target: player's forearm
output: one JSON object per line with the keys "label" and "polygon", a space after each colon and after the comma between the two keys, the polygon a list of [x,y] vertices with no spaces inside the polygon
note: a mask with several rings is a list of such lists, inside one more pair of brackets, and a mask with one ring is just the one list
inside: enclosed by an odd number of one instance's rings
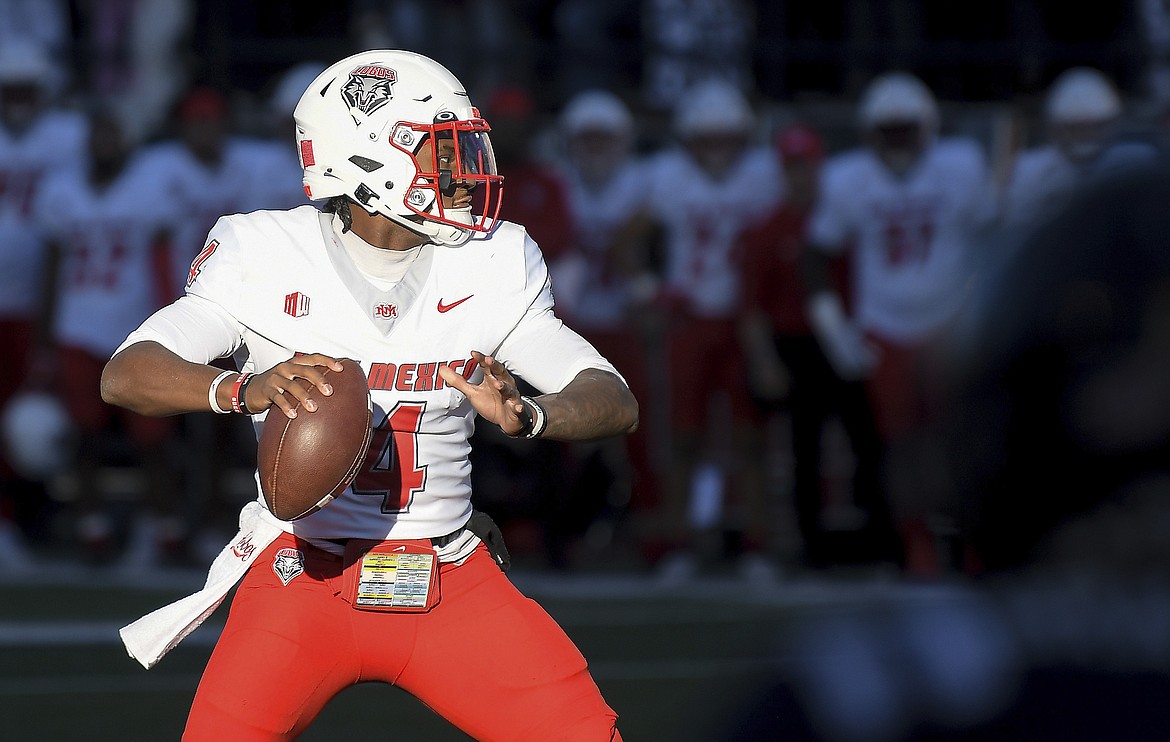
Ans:
{"label": "player's forearm", "polygon": [[584,370],[559,393],[540,396],[536,399],[546,411],[547,426],[540,437],[559,440],[588,440],[629,433],[637,429],[639,417],[638,403],[626,385],[611,373],[597,369]]}
{"label": "player's forearm", "polygon": [[[104,367],[101,382],[102,399],[108,403],[148,416],[162,416],[199,411],[210,411],[208,391],[213,380],[223,371],[206,365],[189,362],[157,343],[148,341],[133,344],[115,355]],[[220,385],[219,403],[222,409],[229,409],[230,384],[225,382]]]}

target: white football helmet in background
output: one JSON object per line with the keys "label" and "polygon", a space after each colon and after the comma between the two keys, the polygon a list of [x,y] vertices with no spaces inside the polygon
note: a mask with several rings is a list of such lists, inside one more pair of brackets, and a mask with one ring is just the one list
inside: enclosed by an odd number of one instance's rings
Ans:
{"label": "white football helmet in background", "polygon": [[33,480],[44,480],[68,467],[71,460],[74,440],[74,427],[72,419],[59,399],[54,395],[41,391],[27,391],[15,394],[4,408],[0,423],[7,460],[20,475]]}
{"label": "white football helmet in background", "polygon": [[[335,63],[315,78],[301,97],[293,113],[307,196],[315,201],[344,195],[372,214],[383,215],[439,244],[456,245],[466,242],[474,232],[490,232],[498,214],[502,191],[486,123],[472,104],[462,84],[446,68],[425,56],[400,50],[376,50],[359,53]],[[442,195],[451,195],[457,182],[476,188],[473,205],[459,208],[444,205]],[[440,163],[438,144],[448,139],[454,148]]]}
{"label": "white football helmet in background", "polygon": [[673,116],[673,127],[678,136],[683,139],[709,135],[748,135],[754,127],[755,117],[748,99],[736,86],[722,79],[713,78],[698,83],[689,89],[676,106]]}
{"label": "white football helmet in background", "polygon": [[1046,102],[1046,115],[1049,122],[1064,124],[1107,121],[1117,118],[1122,112],[1121,100],[1112,82],[1101,71],[1086,67],[1078,67],[1064,71],[1052,84]]}
{"label": "white football helmet in background", "polygon": [[928,87],[916,76],[903,72],[892,72],[881,75],[870,82],[862,96],[858,112],[858,123],[867,141],[886,165],[897,173],[905,172],[934,138],[939,127],[939,114],[935,97]]}
{"label": "white football helmet in background", "polygon": [[1053,142],[1074,162],[1088,162],[1102,152],[1114,133],[1114,126],[1122,114],[1121,98],[1112,82],[1101,71],[1087,67],[1076,67],[1064,71],[1051,85],[1046,101],[1045,115]]}

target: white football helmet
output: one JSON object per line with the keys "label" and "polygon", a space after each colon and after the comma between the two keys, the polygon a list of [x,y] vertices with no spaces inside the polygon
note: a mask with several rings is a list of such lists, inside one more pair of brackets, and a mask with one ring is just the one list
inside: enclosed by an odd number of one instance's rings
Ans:
{"label": "white football helmet", "polygon": [[1121,99],[1112,82],[1100,71],[1085,66],[1065,70],[1051,85],[1046,101],[1045,113],[1051,140],[1072,162],[1088,162],[1101,154],[1114,134],[1114,127],[1122,112]]}
{"label": "white football helmet", "polygon": [[1078,67],[1064,71],[1052,84],[1046,102],[1046,115],[1049,122],[1064,124],[1110,121],[1122,113],[1121,100],[1112,82],[1101,71],[1086,67]]}
{"label": "white football helmet", "polygon": [[695,84],[679,102],[673,113],[673,125],[676,133],[683,139],[706,135],[748,134],[754,126],[755,117],[748,99],[736,86],[722,79],[712,78]]}
{"label": "white football helmet", "polygon": [[[293,113],[306,193],[313,201],[344,195],[371,214],[381,214],[441,245],[464,244],[474,233],[492,230],[501,204],[502,189],[486,122],[472,105],[462,84],[444,67],[423,55],[399,50],[375,50],[355,54],[332,65],[314,79],[302,96]],[[476,189],[472,206],[455,207],[443,204],[443,195],[451,196],[457,183]],[[450,151],[436,143],[450,141]]]}
{"label": "white football helmet", "polygon": [[933,93],[918,77],[904,72],[891,72],[879,76],[870,82],[862,96],[858,111],[858,123],[867,141],[884,163],[898,174],[906,171],[935,137],[939,123],[938,107]]}
{"label": "white football helmet", "polygon": [[58,398],[46,392],[28,391],[15,394],[5,407],[0,421],[7,460],[18,474],[33,480],[43,480],[66,468],[71,460],[74,437],[74,427],[72,419]]}

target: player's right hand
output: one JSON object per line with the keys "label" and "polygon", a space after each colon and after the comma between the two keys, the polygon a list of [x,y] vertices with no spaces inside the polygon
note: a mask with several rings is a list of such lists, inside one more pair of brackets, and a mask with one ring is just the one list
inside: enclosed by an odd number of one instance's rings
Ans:
{"label": "player's right hand", "polygon": [[322,354],[298,355],[265,371],[256,374],[246,387],[244,405],[253,415],[276,406],[289,418],[296,418],[298,406],[310,412],[318,408],[312,396],[318,392],[327,396],[332,394],[332,387],[325,380],[325,369],[341,372],[344,366],[338,359]]}

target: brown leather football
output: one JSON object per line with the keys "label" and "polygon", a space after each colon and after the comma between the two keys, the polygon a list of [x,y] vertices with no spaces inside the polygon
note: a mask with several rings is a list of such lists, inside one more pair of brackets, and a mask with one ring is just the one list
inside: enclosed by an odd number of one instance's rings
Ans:
{"label": "brown leather football", "polygon": [[274,406],[269,411],[258,441],[257,461],[263,495],[270,511],[281,520],[291,521],[306,517],[328,504],[352,482],[364,460],[371,438],[371,404],[366,377],[357,361],[342,359],[343,369],[340,373],[325,369],[325,378],[334,390],[331,395],[313,394],[318,408],[311,413],[297,407],[298,415],[290,419]]}

